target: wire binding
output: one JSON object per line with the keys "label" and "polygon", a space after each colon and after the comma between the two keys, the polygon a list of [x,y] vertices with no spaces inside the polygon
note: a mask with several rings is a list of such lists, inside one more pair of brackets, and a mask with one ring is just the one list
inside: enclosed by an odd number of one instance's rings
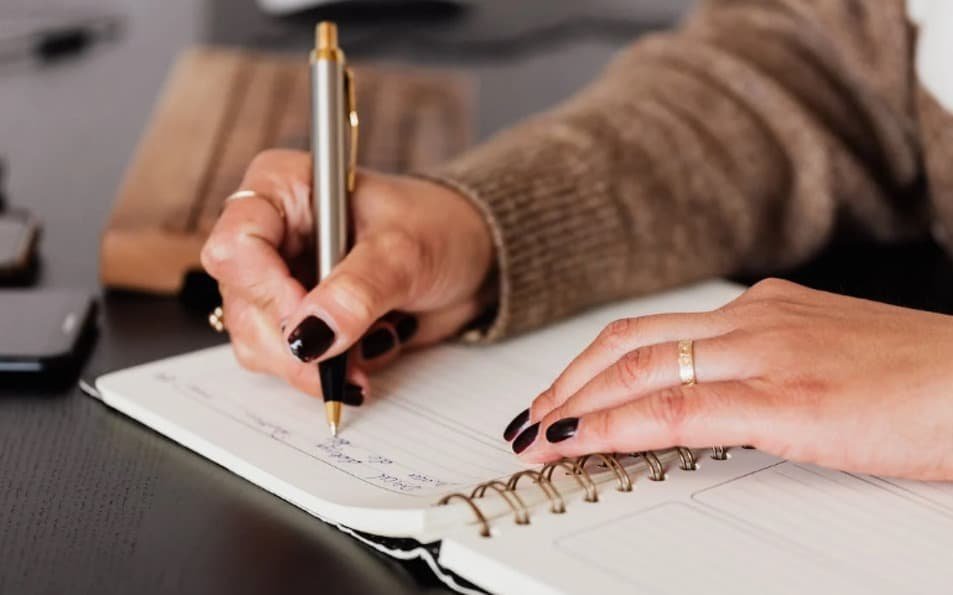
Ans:
{"label": "wire binding", "polygon": [[476,486],[470,496],[473,499],[478,499],[484,497],[487,488],[491,488],[499,494],[507,503],[514,512],[514,520],[516,524],[521,525],[529,524],[530,520],[528,509],[525,504],[515,491],[509,490],[505,484],[498,480],[494,480]]}
{"label": "wire binding", "polygon": [[632,453],[632,456],[643,458],[649,467],[650,471],[649,479],[653,481],[664,481],[666,477],[665,473],[665,469],[657,455],[652,451],[645,451],[641,452]]}
{"label": "wire binding", "polygon": [[511,476],[507,484],[507,489],[511,491],[515,491],[518,483],[521,478],[525,476],[529,476],[533,478],[535,483],[540,487],[550,501],[551,504],[550,511],[555,514],[563,514],[566,510],[564,501],[559,493],[548,479],[542,476],[540,472],[533,470],[523,470]]}
{"label": "wire binding", "polygon": [[628,474],[614,457],[601,453],[593,453],[595,454],[585,455],[576,459],[575,463],[578,468],[582,469],[591,457],[598,457],[602,463],[612,470],[618,480],[618,484],[617,491],[628,492],[632,491],[632,484],[631,479]]}
{"label": "wire binding", "polygon": [[580,486],[585,490],[586,494],[584,500],[587,502],[598,502],[598,493],[596,485],[587,471],[566,460],[561,460],[556,462],[545,465],[540,472],[548,481],[552,482],[552,474],[557,467],[561,467],[567,470],[567,474],[575,477]]}
{"label": "wire binding", "polygon": [[487,538],[491,536],[489,525],[485,517],[480,509],[469,496],[461,493],[452,493],[441,499],[437,504],[440,506],[446,505],[451,501],[455,499],[463,499],[473,511],[477,519],[481,526],[480,535]]}
{"label": "wire binding", "polygon": [[698,469],[697,462],[694,452],[690,449],[683,447],[674,447],[680,459],[680,469],[686,471],[694,471]]}
{"label": "wire binding", "polygon": [[[630,492],[633,488],[631,478],[616,456],[630,456],[644,459],[649,468],[651,481],[661,481],[666,478],[664,466],[655,451],[643,451],[620,455],[596,453],[579,457],[574,460],[566,459],[544,465],[540,471],[526,469],[511,475],[505,484],[499,480],[493,480],[477,485],[469,496],[462,493],[452,493],[442,498],[436,505],[443,506],[456,499],[463,500],[471,508],[480,526],[480,536],[491,537],[490,527],[486,517],[474,500],[484,497],[489,488],[499,494],[513,511],[516,524],[525,525],[530,523],[530,512],[517,492],[519,481],[526,476],[531,477],[544,493],[550,502],[550,513],[561,514],[566,512],[565,501],[552,482],[552,475],[557,468],[561,468],[574,477],[585,492],[585,502],[598,502],[597,484],[585,467],[590,460],[597,459],[600,467],[611,469],[617,480],[617,491]],[[693,471],[698,469],[696,454],[691,449],[684,447],[674,447],[675,451],[679,457],[681,470]],[[717,446],[711,448],[711,458],[717,460],[728,460],[728,447]]]}

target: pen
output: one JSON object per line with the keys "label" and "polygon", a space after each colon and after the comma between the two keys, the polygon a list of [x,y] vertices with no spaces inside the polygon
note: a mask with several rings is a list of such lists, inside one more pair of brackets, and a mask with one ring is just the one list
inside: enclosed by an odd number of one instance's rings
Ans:
{"label": "pen", "polygon": [[[346,66],[344,54],[338,45],[336,25],[328,21],[317,24],[315,47],[310,56],[311,92],[312,207],[315,215],[318,283],[323,282],[345,255],[348,245],[348,196],[354,190],[358,124],[352,74]],[[347,351],[319,363],[319,373],[327,420],[332,437],[336,435],[340,425],[343,393],[346,379]],[[345,134],[346,127],[350,134],[349,140]]]}

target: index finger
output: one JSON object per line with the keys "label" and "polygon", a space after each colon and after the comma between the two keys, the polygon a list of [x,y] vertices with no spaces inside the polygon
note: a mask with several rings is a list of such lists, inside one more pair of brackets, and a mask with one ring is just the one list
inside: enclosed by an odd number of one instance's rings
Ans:
{"label": "index finger", "polygon": [[249,193],[248,197],[227,202],[202,251],[202,265],[217,281],[251,301],[270,310],[277,310],[279,316],[287,316],[305,293],[303,287],[293,278],[281,253],[283,246],[286,253],[300,252],[302,234],[298,228],[307,228],[312,225],[308,199],[309,162],[306,154],[295,151],[274,150],[262,153],[250,164],[241,188]]}

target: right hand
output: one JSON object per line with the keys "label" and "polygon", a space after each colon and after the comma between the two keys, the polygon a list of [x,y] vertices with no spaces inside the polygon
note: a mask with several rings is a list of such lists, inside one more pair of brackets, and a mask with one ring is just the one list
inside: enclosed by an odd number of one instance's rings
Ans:
{"label": "right hand", "polygon": [[[488,305],[481,293],[495,260],[489,228],[475,206],[465,197],[442,185],[414,178],[360,172],[350,206],[354,234],[352,250],[325,281],[313,289],[304,287],[292,272],[300,262],[309,263],[312,272],[315,260],[310,193],[310,154],[298,151],[268,150],[254,158],[240,187],[266,196],[229,201],[201,252],[202,265],[218,282],[223,301],[225,321],[238,362],[249,370],[274,374],[308,394],[321,395],[316,362],[350,349],[349,381],[368,391],[367,371],[392,361],[400,350],[431,344],[456,334]],[[280,204],[285,214],[283,218],[270,200]]]}

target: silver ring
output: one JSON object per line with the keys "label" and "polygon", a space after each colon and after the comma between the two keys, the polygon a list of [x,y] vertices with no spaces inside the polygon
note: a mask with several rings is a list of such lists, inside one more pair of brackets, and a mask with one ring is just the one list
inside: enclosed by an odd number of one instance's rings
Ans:
{"label": "silver ring", "polygon": [[682,385],[689,386],[696,384],[696,376],[694,360],[693,340],[680,340],[678,343],[678,359],[679,377]]}
{"label": "silver ring", "polygon": [[285,216],[285,211],[280,201],[268,195],[263,194],[253,190],[241,189],[227,196],[224,203],[253,198],[258,198],[263,200],[272,206],[278,213],[280,217],[284,220]]}

